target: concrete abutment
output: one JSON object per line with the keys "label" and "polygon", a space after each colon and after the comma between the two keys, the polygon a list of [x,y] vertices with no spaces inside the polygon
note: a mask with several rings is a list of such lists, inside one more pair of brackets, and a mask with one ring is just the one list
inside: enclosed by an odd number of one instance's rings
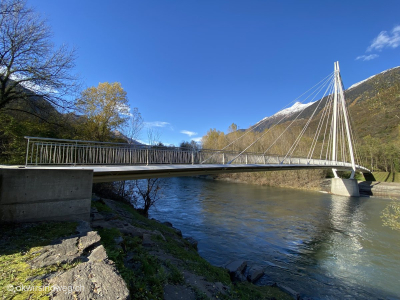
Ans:
{"label": "concrete abutment", "polygon": [[358,197],[360,196],[358,183],[356,179],[352,179],[332,178],[331,185],[331,193],[335,195],[346,196],[353,196]]}
{"label": "concrete abutment", "polygon": [[75,221],[80,220],[89,221],[92,191],[93,170],[69,170],[33,169],[19,169],[0,169],[0,222],[26,222],[49,221]]}

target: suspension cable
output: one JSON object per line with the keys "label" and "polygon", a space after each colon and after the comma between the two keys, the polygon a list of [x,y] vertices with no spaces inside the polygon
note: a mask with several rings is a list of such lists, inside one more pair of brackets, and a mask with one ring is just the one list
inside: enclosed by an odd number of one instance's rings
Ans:
{"label": "suspension cable", "polygon": [[[216,152],[220,152],[224,150],[231,145],[237,141],[242,138],[250,132],[254,130],[260,126],[265,122],[269,119],[268,118],[264,118],[264,119],[254,126],[246,130],[243,134],[227,145],[221,149]],[[302,94],[295,99],[283,108],[281,111],[286,108],[290,105],[295,102],[310,91],[311,90],[312,90],[322,82],[323,82],[328,78],[329,78],[333,75],[332,71],[330,74],[325,77],[312,87]],[[288,118],[289,115],[284,115],[279,121],[270,128],[269,127],[268,131],[277,125],[281,123],[284,119]],[[210,159],[215,155],[218,153],[215,153],[202,162],[203,163]],[[303,102],[307,100],[310,96],[309,96],[303,100]],[[245,149],[247,150],[249,147]]]}
{"label": "suspension cable", "polygon": [[[309,125],[317,110],[321,103],[321,101],[319,101],[317,106],[304,127],[303,128],[303,129],[293,144],[287,153],[282,161],[283,163],[289,155],[290,152],[290,156],[291,156],[296,148],[305,132]],[[329,85],[326,90],[323,97],[321,98],[325,97],[325,96],[329,89],[330,85]]]}

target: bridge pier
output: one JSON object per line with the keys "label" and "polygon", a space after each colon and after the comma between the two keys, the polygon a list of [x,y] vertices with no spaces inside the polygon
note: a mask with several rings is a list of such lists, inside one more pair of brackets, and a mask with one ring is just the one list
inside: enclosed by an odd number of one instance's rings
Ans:
{"label": "bridge pier", "polygon": [[65,221],[90,220],[90,211],[92,190],[93,170],[75,170],[33,169],[27,169],[15,168],[13,169],[0,169],[0,222],[26,222],[49,221]]}
{"label": "bridge pier", "polygon": [[358,183],[356,179],[348,179],[336,178],[332,178],[331,185],[331,193],[335,195],[346,196],[352,196],[359,197],[360,195],[359,190]]}

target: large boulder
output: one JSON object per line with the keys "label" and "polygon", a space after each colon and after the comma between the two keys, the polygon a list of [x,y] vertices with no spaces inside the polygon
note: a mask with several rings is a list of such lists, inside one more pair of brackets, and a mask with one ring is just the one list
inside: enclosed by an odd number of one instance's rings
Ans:
{"label": "large boulder", "polygon": [[241,260],[237,260],[231,262],[226,265],[225,264],[225,269],[227,269],[230,275],[232,281],[235,282],[239,281],[240,282],[246,281],[246,277],[243,274],[243,273],[247,266],[247,261]]}
{"label": "large boulder", "polygon": [[198,241],[191,237],[186,237],[185,239],[191,246],[193,248],[196,250],[198,250]]}
{"label": "large boulder", "polygon": [[264,275],[264,268],[260,266],[253,266],[249,268],[247,276],[247,280],[253,283],[257,281],[259,279]]}
{"label": "large boulder", "polygon": [[236,261],[231,261],[231,262],[225,265],[225,270],[226,268],[229,272],[230,273],[234,273],[236,272],[243,273],[247,265],[247,261],[243,260],[234,260]]}
{"label": "large boulder", "polygon": [[[52,278],[48,281],[53,287],[51,294],[50,293],[51,299],[60,300],[87,299],[118,299],[125,300],[130,299],[129,292],[125,282],[118,273],[113,263],[107,259],[107,255],[103,246],[101,245],[94,249],[88,257],[89,261],[82,263],[58,276]],[[68,291],[64,289],[68,287]]]}
{"label": "large boulder", "polygon": [[45,247],[40,250],[40,255],[36,257],[29,262],[32,268],[41,268],[57,264],[72,263],[76,261],[82,260],[82,255],[86,250],[91,248],[95,246],[100,240],[100,236],[94,231],[90,231],[81,236],[75,237],[66,238],[58,241],[51,245]]}

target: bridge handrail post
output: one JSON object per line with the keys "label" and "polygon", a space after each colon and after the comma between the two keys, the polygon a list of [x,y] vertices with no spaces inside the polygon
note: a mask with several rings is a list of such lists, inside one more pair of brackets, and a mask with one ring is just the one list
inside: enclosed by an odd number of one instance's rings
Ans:
{"label": "bridge handrail post", "polygon": [[146,160],[148,166],[149,164],[149,149],[147,146],[146,153]]}
{"label": "bridge handrail post", "polygon": [[192,148],[192,154],[191,152],[192,158],[192,165],[194,165],[194,151]]}
{"label": "bridge handrail post", "polygon": [[75,142],[75,147],[74,151],[75,149],[74,154],[74,164],[72,165],[76,166],[77,162],[77,142]]}
{"label": "bridge handrail post", "polygon": [[225,163],[225,153],[223,151],[223,160],[222,161],[224,165]]}
{"label": "bridge handrail post", "polygon": [[28,160],[29,146],[30,140],[28,137],[27,142],[27,149],[26,153],[25,166],[29,165],[28,164]]}

